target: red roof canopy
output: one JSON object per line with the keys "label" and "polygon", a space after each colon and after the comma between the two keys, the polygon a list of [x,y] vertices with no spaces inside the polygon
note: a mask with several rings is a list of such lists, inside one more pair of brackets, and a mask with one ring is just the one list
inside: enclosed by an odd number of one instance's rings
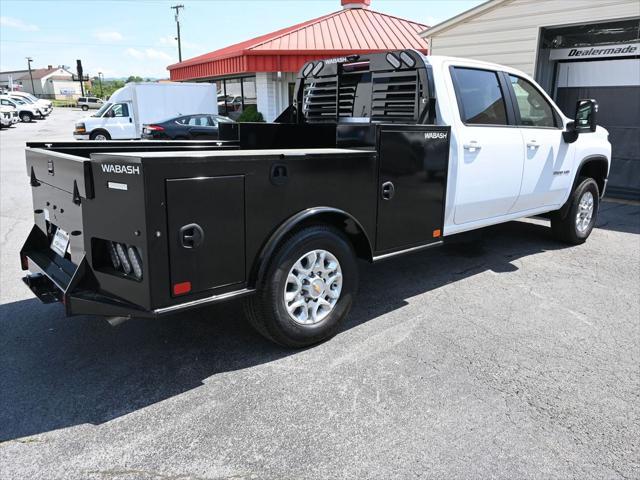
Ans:
{"label": "red roof canopy", "polygon": [[[254,72],[296,72],[309,60],[341,56],[353,53],[369,53],[412,48],[427,54],[427,42],[417,34],[429,27],[425,25],[363,8],[346,8],[336,12],[199,56],[169,66],[171,80],[177,81]],[[346,5],[360,4],[367,5],[366,1],[353,0]]]}

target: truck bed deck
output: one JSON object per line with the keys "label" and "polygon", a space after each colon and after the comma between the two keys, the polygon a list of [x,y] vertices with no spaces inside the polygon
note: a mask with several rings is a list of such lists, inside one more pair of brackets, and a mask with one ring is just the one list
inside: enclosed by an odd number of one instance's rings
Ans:
{"label": "truck bed deck", "polygon": [[322,148],[262,149],[240,150],[211,150],[183,151],[177,148],[173,151],[151,152],[134,152],[114,153],[121,157],[152,158],[175,158],[177,154],[182,158],[203,158],[208,157],[212,158],[227,157],[245,157],[276,156],[280,155],[293,156],[301,156],[312,155],[316,156],[329,155],[342,155],[354,153],[360,153],[369,151],[374,152],[375,150],[371,148],[350,149],[344,148]]}

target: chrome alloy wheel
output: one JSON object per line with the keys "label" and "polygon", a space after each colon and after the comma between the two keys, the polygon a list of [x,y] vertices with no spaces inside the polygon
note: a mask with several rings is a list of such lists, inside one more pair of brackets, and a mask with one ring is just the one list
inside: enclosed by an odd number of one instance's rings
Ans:
{"label": "chrome alloy wheel", "polygon": [[340,264],[336,257],[326,250],[313,250],[300,257],[294,264],[288,274],[284,290],[284,300],[285,306],[292,320],[301,325],[312,325],[320,322],[332,312],[340,297],[343,283],[343,279]]}
{"label": "chrome alloy wheel", "polygon": [[588,191],[585,191],[580,199],[576,216],[576,226],[577,230],[581,233],[585,233],[588,229],[593,216],[594,206],[594,198],[592,192]]}

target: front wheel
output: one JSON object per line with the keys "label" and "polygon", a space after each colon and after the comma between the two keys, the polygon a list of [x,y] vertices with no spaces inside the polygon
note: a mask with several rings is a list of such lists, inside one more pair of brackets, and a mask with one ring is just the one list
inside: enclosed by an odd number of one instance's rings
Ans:
{"label": "front wheel", "polygon": [[109,134],[107,132],[103,131],[97,131],[91,133],[90,138],[92,140],[101,141],[110,140],[111,138]]}
{"label": "front wheel", "polygon": [[358,278],[357,265],[351,244],[339,231],[327,226],[314,226],[299,231],[284,242],[273,257],[267,269],[264,280],[258,287],[258,292],[246,302],[247,317],[254,328],[265,337],[283,346],[299,348],[318,343],[335,335],[351,307],[357,290]]}
{"label": "front wheel", "polygon": [[31,113],[27,112],[24,112],[20,113],[20,118],[22,122],[28,123],[32,121],[33,117],[33,116]]}
{"label": "front wheel", "polygon": [[568,201],[571,202],[569,210],[565,218],[561,217],[560,212],[555,212],[551,218],[551,225],[554,236],[558,239],[566,243],[577,245],[585,242],[591,233],[595,225],[599,207],[599,191],[598,186],[594,179],[590,178],[582,178]]}

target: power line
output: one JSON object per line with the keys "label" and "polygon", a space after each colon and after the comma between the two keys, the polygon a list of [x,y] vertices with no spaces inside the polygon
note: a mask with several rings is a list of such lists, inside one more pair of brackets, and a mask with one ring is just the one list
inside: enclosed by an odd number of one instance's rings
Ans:
{"label": "power line", "polygon": [[[108,43],[94,43],[96,44],[82,42],[81,46],[102,47],[119,47],[156,48],[171,49],[175,46],[165,45],[154,45],[132,44]],[[10,40],[2,39],[2,43],[21,43],[43,45],[67,45],[78,46],[78,42],[57,42],[43,41],[21,40]]]}

